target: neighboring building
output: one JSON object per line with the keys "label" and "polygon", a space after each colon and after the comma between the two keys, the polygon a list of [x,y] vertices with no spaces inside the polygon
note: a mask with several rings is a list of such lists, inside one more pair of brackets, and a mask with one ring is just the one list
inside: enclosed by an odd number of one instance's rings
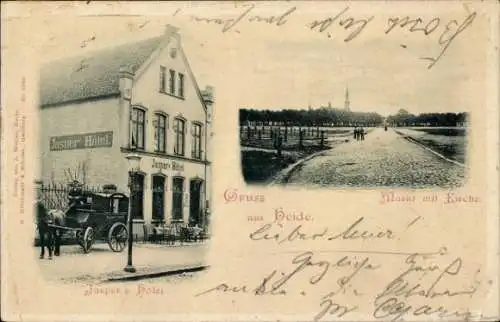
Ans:
{"label": "neighboring building", "polygon": [[91,52],[86,55],[53,62],[42,68],[40,81],[41,157],[41,179],[45,182],[68,182],[75,179],[93,185],[115,184],[119,190],[128,193],[128,163],[125,156],[133,150],[141,156],[140,173],[136,187],[139,191],[135,201],[134,222],[138,233],[142,232],[142,224],[163,220],[167,222],[183,222],[203,226],[207,223],[211,197],[211,171],[210,158],[211,118],[213,103],[213,89],[207,85],[205,92],[200,91],[181,45],[181,38],[176,27],[167,26],[164,35],[103,50]]}

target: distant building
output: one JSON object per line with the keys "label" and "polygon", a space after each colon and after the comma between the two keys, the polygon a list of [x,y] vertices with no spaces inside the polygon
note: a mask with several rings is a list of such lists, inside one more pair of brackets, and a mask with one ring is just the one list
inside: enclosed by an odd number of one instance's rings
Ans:
{"label": "distant building", "polygon": [[350,107],[349,92],[348,87],[346,87],[345,95],[345,99],[344,108],[346,111],[350,111]]}
{"label": "distant building", "polygon": [[75,171],[80,164],[85,164],[85,171],[79,179],[90,185],[116,184],[118,191],[128,192],[128,164],[125,156],[131,152],[141,155],[140,172],[135,188],[139,191],[134,201],[134,230],[142,231],[142,223],[163,222],[182,222],[204,226],[209,212],[211,175],[210,149],[213,88],[208,85],[204,91],[200,90],[181,45],[181,38],[177,28],[167,26],[164,35],[108,49],[91,52],[83,56],[52,62],[42,68],[40,80],[40,119],[41,179],[46,182],[68,182],[68,171]]}

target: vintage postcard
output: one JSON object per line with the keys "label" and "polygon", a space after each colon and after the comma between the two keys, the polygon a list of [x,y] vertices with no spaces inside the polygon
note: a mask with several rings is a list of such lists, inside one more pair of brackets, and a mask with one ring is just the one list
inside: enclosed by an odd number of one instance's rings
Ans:
{"label": "vintage postcard", "polygon": [[499,149],[499,2],[492,1],[144,2],[2,2],[2,115],[1,318],[6,321],[495,321],[499,319]]}

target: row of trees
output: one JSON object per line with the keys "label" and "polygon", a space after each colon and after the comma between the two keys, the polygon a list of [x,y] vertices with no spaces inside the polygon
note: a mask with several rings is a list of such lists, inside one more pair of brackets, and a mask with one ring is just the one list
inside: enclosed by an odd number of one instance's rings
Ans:
{"label": "row of trees", "polygon": [[298,110],[286,109],[275,111],[267,110],[245,109],[240,109],[239,120],[241,125],[245,125],[249,123],[255,124],[270,125],[309,126],[351,126],[356,124],[366,126],[375,126],[380,125],[383,121],[383,117],[377,113],[357,112],[348,111],[340,109],[327,107],[321,107],[321,108],[305,110],[306,109]]}
{"label": "row of trees", "polygon": [[465,126],[466,124],[468,115],[464,112],[460,113],[424,113],[417,115],[412,114],[404,109],[400,109],[397,114],[389,116],[386,120],[387,124],[394,126]]}

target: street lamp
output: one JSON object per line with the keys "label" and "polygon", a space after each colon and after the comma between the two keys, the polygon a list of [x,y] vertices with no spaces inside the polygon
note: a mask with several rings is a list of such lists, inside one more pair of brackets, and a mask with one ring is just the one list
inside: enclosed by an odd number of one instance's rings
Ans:
{"label": "street lamp", "polygon": [[127,264],[123,271],[132,273],[136,272],[136,270],[132,263],[132,256],[133,234],[133,230],[132,205],[133,207],[132,199],[134,199],[136,193],[135,182],[135,177],[140,168],[140,164],[141,156],[135,153],[131,153],[126,156],[128,163],[129,169],[128,174],[129,192],[130,190],[127,224],[128,222],[128,255]]}

